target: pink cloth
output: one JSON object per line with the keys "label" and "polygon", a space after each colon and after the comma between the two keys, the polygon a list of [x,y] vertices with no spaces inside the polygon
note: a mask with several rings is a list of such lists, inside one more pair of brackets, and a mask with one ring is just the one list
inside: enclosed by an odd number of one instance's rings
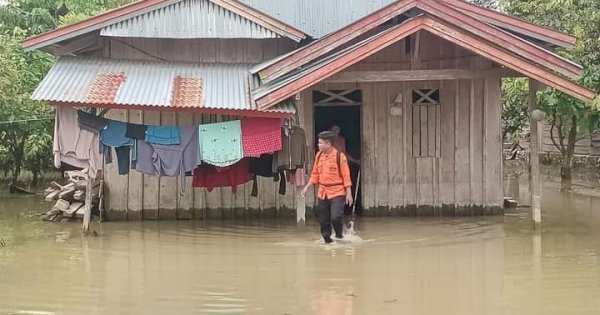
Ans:
{"label": "pink cloth", "polygon": [[77,111],[74,107],[60,105],[56,107],[56,116],[54,134],[53,150],[55,167],[59,168],[63,162],[79,168],[89,168],[92,177],[95,177],[98,170],[102,170],[103,163],[100,149],[99,134],[79,127]]}
{"label": "pink cloth", "polygon": [[304,186],[306,183],[305,173],[303,168],[299,168],[293,171],[286,171],[286,177],[289,183],[298,187]]}
{"label": "pink cloth", "polygon": [[263,154],[270,154],[282,150],[281,125],[281,120],[276,118],[246,118],[241,121],[242,140],[243,146],[244,157],[259,157]]}

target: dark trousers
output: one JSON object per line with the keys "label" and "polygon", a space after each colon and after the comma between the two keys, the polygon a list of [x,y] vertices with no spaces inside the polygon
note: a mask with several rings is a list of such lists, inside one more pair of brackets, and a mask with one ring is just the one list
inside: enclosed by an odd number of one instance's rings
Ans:
{"label": "dark trousers", "polygon": [[318,199],[317,207],[320,225],[321,233],[325,240],[331,237],[332,231],[332,225],[335,232],[336,237],[341,238],[343,234],[343,228],[342,217],[344,212],[345,202],[345,196],[341,196],[328,199]]}

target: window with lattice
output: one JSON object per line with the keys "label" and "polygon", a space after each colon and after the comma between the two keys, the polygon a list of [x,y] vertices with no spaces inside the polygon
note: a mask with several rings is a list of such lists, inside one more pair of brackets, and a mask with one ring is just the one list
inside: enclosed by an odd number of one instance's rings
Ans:
{"label": "window with lattice", "polygon": [[439,157],[440,147],[440,137],[439,133],[440,125],[440,91],[437,89],[413,89],[411,94],[412,108],[412,153],[413,157]]}

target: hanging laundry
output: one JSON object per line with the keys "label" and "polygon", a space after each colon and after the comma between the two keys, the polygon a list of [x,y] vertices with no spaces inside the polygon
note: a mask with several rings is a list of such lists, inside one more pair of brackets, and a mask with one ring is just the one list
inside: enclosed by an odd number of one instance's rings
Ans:
{"label": "hanging laundry", "polygon": [[200,162],[198,154],[198,129],[196,126],[180,127],[180,144],[176,145],[164,145],[148,143],[142,140],[137,140],[137,159],[135,169],[143,173],[156,176],[178,176],[180,181],[180,192],[182,195],[185,191],[185,173],[193,171]]}
{"label": "hanging laundry", "polygon": [[147,125],[137,124],[131,123],[127,123],[126,126],[126,132],[125,136],[132,139],[139,140],[144,140],[146,135],[146,131],[148,127]]}
{"label": "hanging laundry", "polygon": [[273,155],[269,154],[264,154],[257,158],[249,158],[249,166],[250,172],[253,176],[253,182],[251,194],[252,197],[258,197],[258,176],[263,177],[268,177],[273,178],[273,181],[279,181],[279,195],[285,195],[286,191],[285,176],[283,171],[279,172],[273,172]]}
{"label": "hanging laundry", "polygon": [[130,165],[130,160],[136,161],[135,149],[133,152],[133,156],[130,157],[131,146],[132,148],[135,144],[135,140],[126,137],[126,123],[119,121],[110,120],[106,127],[100,132],[100,140],[105,147],[104,151],[109,153],[110,147],[114,147],[116,152],[118,167],[118,175],[125,175],[129,173]]}
{"label": "hanging laundry", "polygon": [[217,187],[231,187],[233,193],[237,193],[237,186],[245,183],[251,180],[252,176],[249,171],[249,159],[243,159],[238,162],[228,167],[222,168],[204,164],[199,166],[194,170],[193,187],[205,187],[210,192]]}
{"label": "hanging laundry", "polygon": [[279,173],[273,172],[273,155],[269,154],[263,154],[257,158],[249,158],[249,167],[250,171],[253,175],[265,177],[273,177]]}
{"label": "hanging laundry", "polygon": [[78,121],[80,128],[97,133],[98,133],[108,124],[109,120],[103,117],[99,116],[79,110],[78,109],[77,114]]}
{"label": "hanging laundry", "polygon": [[56,106],[56,115],[54,133],[53,147],[54,163],[56,168],[60,168],[62,163],[68,164],[78,168],[89,168],[91,176],[95,178],[98,170],[102,170],[103,163],[100,148],[99,134],[80,127],[78,120],[78,115],[77,110],[72,107],[66,106]]}
{"label": "hanging laundry", "polygon": [[231,165],[241,160],[243,156],[241,138],[241,124],[239,120],[225,122],[199,125],[199,141],[201,149],[201,160],[215,166],[222,167]]}
{"label": "hanging laundry", "polygon": [[244,157],[260,157],[260,155],[266,153],[271,154],[282,149],[281,124],[281,120],[273,118],[247,118],[241,121],[241,128],[242,138]]}
{"label": "hanging laundry", "polygon": [[145,138],[145,142],[149,143],[165,145],[176,145],[180,144],[180,128],[177,126],[162,126],[152,125],[147,127]]}
{"label": "hanging laundry", "polygon": [[273,167],[274,171],[289,170],[294,170],[298,168],[304,168],[305,166],[307,148],[305,132],[301,127],[294,126],[290,129],[284,128],[281,129],[282,141],[283,146],[282,150],[274,154],[274,162]]}

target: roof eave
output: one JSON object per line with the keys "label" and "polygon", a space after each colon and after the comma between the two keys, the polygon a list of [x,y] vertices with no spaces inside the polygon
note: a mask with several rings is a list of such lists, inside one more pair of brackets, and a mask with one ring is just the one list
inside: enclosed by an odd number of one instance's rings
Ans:
{"label": "roof eave", "polygon": [[[332,50],[381,24],[391,18],[416,7],[426,12],[433,11],[435,15],[458,20],[466,20],[469,27],[481,36],[491,36],[497,38],[500,44],[513,46],[525,58],[532,60],[537,60],[543,65],[571,78],[579,78],[582,73],[582,67],[528,41],[507,32],[495,26],[478,20],[474,13],[466,13],[454,7],[456,3],[460,4],[463,2],[456,0],[446,0],[434,3],[428,0],[402,0],[387,6],[365,17],[298,50],[296,54],[283,58],[279,57],[271,62],[263,63],[262,68],[254,69],[265,83],[275,80],[286,73],[322,56]],[[496,12],[486,9],[481,9],[487,12]],[[507,19],[518,19],[506,16]]]}
{"label": "roof eave", "polygon": [[182,112],[193,113],[200,113],[218,115],[226,115],[235,116],[254,117],[277,118],[287,118],[294,115],[296,113],[273,110],[258,110],[236,109],[205,108],[187,107],[167,107],[133,104],[123,104],[109,103],[111,104],[93,103],[67,102],[50,102],[51,105],[58,106],[88,107],[106,109],[120,109],[133,110],[156,111]]}
{"label": "roof eave", "polygon": [[475,15],[485,21],[496,26],[508,29],[561,47],[568,48],[573,47],[576,43],[577,39],[571,35],[532,23],[528,21],[496,11],[474,5],[474,4],[459,0],[441,0],[462,11]]}
{"label": "roof eave", "polygon": [[[415,19],[409,24],[397,28],[393,33],[397,36],[392,43],[419,30],[423,29],[463,47],[518,72],[535,79],[547,85],[558,89],[584,102],[592,101],[596,96],[594,92],[553,72],[538,65],[532,64],[516,56],[511,52],[507,51],[505,47],[499,47],[490,42],[477,37],[455,25],[449,25],[427,16],[423,16]],[[259,109],[268,108],[283,99],[336,74],[349,66],[386,47],[391,43],[385,38],[373,41],[377,43],[376,47],[369,50],[357,45],[355,51],[351,51],[347,54],[337,56],[332,61],[322,65],[325,71],[311,71],[280,86],[276,86],[271,90],[255,89],[255,94],[260,91],[260,95],[256,97]],[[397,33],[403,34],[401,38]]]}

